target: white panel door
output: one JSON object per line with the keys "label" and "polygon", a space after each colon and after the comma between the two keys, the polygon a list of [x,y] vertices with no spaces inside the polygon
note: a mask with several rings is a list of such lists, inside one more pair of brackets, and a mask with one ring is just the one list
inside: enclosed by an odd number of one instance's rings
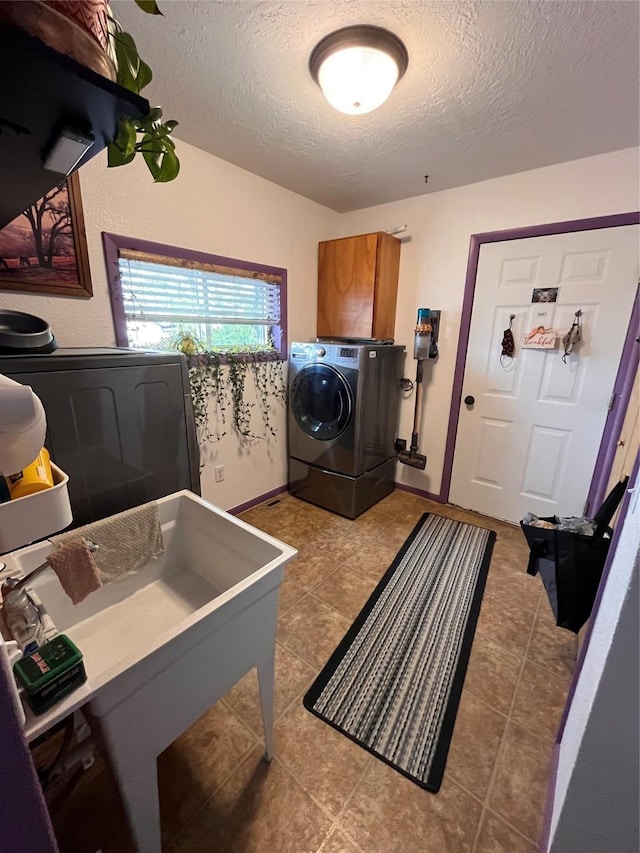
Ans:
{"label": "white panel door", "polygon": [[[449,501],[503,520],[519,521],[528,510],[540,515],[581,515],[585,505],[638,282],[639,225],[483,244],[480,251],[462,397],[475,397],[474,405],[461,403]],[[540,324],[558,330],[558,348],[551,350],[522,349],[522,337]],[[577,311],[581,309],[582,341],[563,364],[561,337],[567,332]],[[512,313],[516,354],[511,364],[501,365],[501,340]],[[557,303],[531,303],[533,288],[559,288]]]}

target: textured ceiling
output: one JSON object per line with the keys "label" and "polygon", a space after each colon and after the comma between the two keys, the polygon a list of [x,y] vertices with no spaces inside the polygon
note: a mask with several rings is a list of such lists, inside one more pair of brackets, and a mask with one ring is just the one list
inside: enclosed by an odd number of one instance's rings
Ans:
{"label": "textured ceiling", "polygon": [[[154,79],[145,94],[165,108],[165,116],[181,121],[176,137],[339,211],[356,209],[639,144],[639,5],[635,2],[552,2],[465,2],[345,2],[255,2],[251,0],[158,0],[165,17],[146,16],[130,0],[111,2],[115,15],[136,38],[140,52],[154,70]],[[320,38],[339,27],[369,22],[392,30],[406,43],[410,67],[388,101],[379,110],[364,116],[344,116],[330,107],[308,74],[308,54]]]}

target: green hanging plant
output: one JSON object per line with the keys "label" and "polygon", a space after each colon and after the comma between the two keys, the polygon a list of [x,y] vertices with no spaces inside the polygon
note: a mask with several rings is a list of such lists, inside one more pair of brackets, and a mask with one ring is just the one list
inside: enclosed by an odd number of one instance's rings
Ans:
{"label": "green hanging plant", "polygon": [[[219,441],[227,432],[220,427],[225,423],[226,397],[226,390],[223,385],[221,366],[214,362],[205,365],[189,366],[189,372],[190,388],[195,422],[198,435],[201,442],[208,442]],[[210,403],[213,399],[217,415],[214,419],[212,428],[209,412]]]}
{"label": "green hanging plant", "polygon": [[[171,137],[172,132],[179,123],[174,120],[162,121],[162,107],[152,107],[147,116],[140,119],[124,118],[120,121],[115,139],[108,147],[108,167],[115,167],[129,164],[138,154],[142,155],[149,170],[156,182],[169,182],[176,178],[180,169],[180,163],[175,151],[175,144]],[[117,68],[117,83],[138,95],[151,81],[153,76],[150,68],[141,58],[132,35],[124,31],[117,20],[110,16],[108,20],[110,27],[108,35],[110,48]],[[145,13],[156,15],[162,14],[154,0],[134,0]]]}
{"label": "green hanging plant", "polygon": [[[192,335],[179,332],[174,341],[174,347],[187,355],[194,416],[199,437],[201,443],[218,441],[227,433],[225,429],[229,412],[231,416],[231,427],[242,443],[277,435],[274,419],[275,405],[283,405],[286,401],[286,386],[282,361],[273,357],[265,357],[264,350],[253,351],[245,347],[223,352],[207,351]],[[254,379],[257,402],[249,401],[247,397],[247,378],[250,374]],[[256,428],[254,414],[257,408],[262,419],[262,429]]]}
{"label": "green hanging plant", "polygon": [[245,398],[245,388],[248,369],[248,363],[240,358],[234,353],[228,353],[226,357],[228,376],[228,386],[231,399],[232,408],[233,428],[241,439],[260,438],[251,431],[251,416],[254,403],[249,403]]}
{"label": "green hanging plant", "polygon": [[276,430],[271,418],[273,412],[272,400],[283,405],[286,403],[286,385],[283,370],[282,361],[259,361],[255,359],[249,362],[253,373],[255,386],[265,431],[276,437]]}

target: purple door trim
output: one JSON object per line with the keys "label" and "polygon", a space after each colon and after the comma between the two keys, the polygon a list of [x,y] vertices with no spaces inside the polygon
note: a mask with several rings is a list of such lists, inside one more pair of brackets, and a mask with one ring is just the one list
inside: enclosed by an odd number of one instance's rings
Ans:
{"label": "purple door trim", "polygon": [[589,492],[585,514],[593,514],[603,502],[625,418],[640,360],[638,337],[640,329],[640,291],[637,291],[613,392],[615,398],[613,407],[608,414]]}
{"label": "purple door trim", "polygon": [[117,346],[128,347],[128,340],[124,308],[121,291],[118,266],[118,248],[124,248],[154,254],[163,255],[190,261],[236,267],[257,272],[280,276],[280,290],[281,320],[279,328],[273,328],[276,346],[282,359],[286,360],[288,352],[287,321],[287,269],[261,264],[163,244],[106,232],[102,232],[102,236],[109,293],[111,302],[114,328]]}
{"label": "purple door trim", "polygon": [[[507,230],[480,233],[471,235],[460,326],[460,330],[449,417],[442,479],[439,500],[448,503],[451,481],[454,455],[469,337],[480,248],[485,243],[501,242],[526,238],[640,224],[640,211],[578,220],[573,220]],[[601,446],[600,454],[605,450]],[[596,465],[600,461],[599,455]]]}

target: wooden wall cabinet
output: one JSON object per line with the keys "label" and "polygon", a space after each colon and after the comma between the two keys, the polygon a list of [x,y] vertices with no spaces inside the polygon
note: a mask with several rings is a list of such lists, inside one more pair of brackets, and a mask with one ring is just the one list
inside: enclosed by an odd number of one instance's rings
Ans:
{"label": "wooden wall cabinet", "polygon": [[322,337],[343,337],[385,339],[394,338],[394,333],[401,240],[383,232],[320,242],[319,247],[318,280],[318,305],[317,336]]}

